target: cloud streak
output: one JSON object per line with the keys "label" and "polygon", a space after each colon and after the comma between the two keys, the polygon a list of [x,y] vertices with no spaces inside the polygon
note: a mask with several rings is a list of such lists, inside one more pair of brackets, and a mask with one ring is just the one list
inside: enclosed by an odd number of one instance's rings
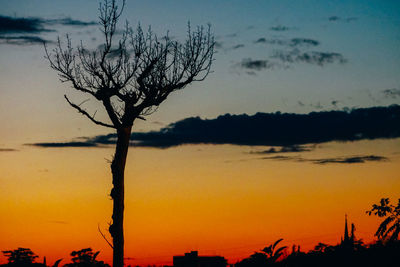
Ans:
{"label": "cloud streak", "polygon": [[[245,114],[239,115],[226,114],[213,119],[202,119],[198,117],[192,117],[173,123],[158,131],[132,133],[131,144],[135,146],[165,148],[187,144],[226,144],[256,146],[281,146],[286,147],[307,144],[314,144],[333,141],[353,141],[366,139],[389,138],[400,138],[400,105],[393,105],[388,107],[377,107],[356,109],[349,111],[332,111],[312,112],[308,114],[274,113],[260,113],[250,116]],[[116,143],[116,134],[109,134],[90,137],[78,141],[54,143],[37,143],[32,145],[43,147],[94,147]]]}
{"label": "cloud streak", "polygon": [[18,151],[18,150],[10,148],[0,148],[0,152],[11,152]]}
{"label": "cloud streak", "polygon": [[304,63],[316,65],[323,67],[327,64],[335,63],[344,64],[348,61],[342,54],[333,52],[319,52],[315,51],[307,52],[303,52],[297,49],[289,51],[277,51],[270,57],[278,60],[282,63],[286,64],[299,63]]}
{"label": "cloud streak", "polygon": [[266,44],[284,46],[293,47],[291,48],[298,47],[312,47],[319,46],[320,42],[314,39],[306,38],[301,38],[281,39],[277,38],[273,39],[267,39],[263,37],[260,38],[253,42],[259,44]]}
{"label": "cloud streak", "polygon": [[87,22],[79,20],[75,20],[68,17],[59,19],[47,19],[31,17],[26,18],[22,18],[6,16],[0,15],[0,44],[23,45],[41,44],[44,42],[50,42],[42,38],[40,34],[47,32],[53,32],[55,31],[51,26],[59,25],[81,27],[85,27],[95,25],[98,23],[94,22]]}
{"label": "cloud streak", "polygon": [[273,31],[281,32],[290,30],[290,28],[286,26],[280,25],[276,25],[278,26],[274,26],[270,27],[270,30]]}
{"label": "cloud streak", "polygon": [[239,65],[241,68],[249,70],[253,70],[260,71],[266,69],[273,69],[278,66],[277,65],[276,63],[269,60],[254,60],[250,58],[245,58],[247,59],[243,59]]}
{"label": "cloud streak", "polygon": [[390,98],[394,99],[400,97],[400,89],[396,88],[391,88],[393,89],[386,89],[382,91],[382,92],[386,98]]}
{"label": "cloud streak", "polygon": [[284,146],[279,149],[272,147],[270,149],[261,151],[255,151],[249,153],[251,154],[269,154],[292,153],[305,152],[312,151],[313,147],[309,146],[291,145],[293,146]]}
{"label": "cloud streak", "polygon": [[1,36],[0,34],[0,44],[20,45],[37,45],[35,44],[43,45],[43,43],[51,43],[53,42],[42,38],[38,36]]}
{"label": "cloud streak", "polygon": [[304,162],[308,162],[321,165],[332,164],[359,164],[369,162],[385,162],[390,160],[386,157],[374,155],[355,156],[341,157],[329,158],[309,159],[303,158],[299,156],[286,156],[278,155],[276,156],[270,156],[261,158],[259,159],[266,160],[274,160],[285,161]]}

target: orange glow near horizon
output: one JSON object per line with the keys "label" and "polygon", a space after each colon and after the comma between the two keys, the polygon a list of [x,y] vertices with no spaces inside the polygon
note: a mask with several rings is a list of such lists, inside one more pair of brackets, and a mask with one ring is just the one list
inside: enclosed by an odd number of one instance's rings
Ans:
{"label": "orange glow near horizon", "polygon": [[[249,153],[266,149],[262,147],[219,145],[183,146],[164,150],[137,148],[130,148],[126,170],[125,251],[128,265],[171,264],[173,255],[179,255],[197,249],[200,255],[222,255],[232,263],[249,255],[280,238],[284,238],[283,246],[300,245],[303,251],[311,249],[319,242],[337,244],[343,234],[345,213],[356,226],[356,236],[367,242],[371,242],[379,220],[364,213],[382,197],[398,198],[400,190],[400,167],[399,139],[389,140],[362,141],[350,143],[328,143],[319,145],[314,151],[309,152],[284,154],[312,159],[356,155],[377,155],[389,157],[390,161],[359,164],[329,164],[323,165],[285,160],[263,160],[264,155]],[[113,148],[63,148],[43,149],[23,146],[20,151],[0,153],[1,178],[0,211],[0,250],[15,249],[19,247],[29,247],[41,258],[45,255],[49,264],[62,257],[62,264],[69,262],[71,251],[89,247],[101,251],[99,259],[111,262],[112,252],[98,232],[97,225],[106,233],[111,217],[112,204],[108,196],[111,185],[111,176],[106,158],[112,158]],[[5,262],[5,258],[1,255],[0,262]]]}

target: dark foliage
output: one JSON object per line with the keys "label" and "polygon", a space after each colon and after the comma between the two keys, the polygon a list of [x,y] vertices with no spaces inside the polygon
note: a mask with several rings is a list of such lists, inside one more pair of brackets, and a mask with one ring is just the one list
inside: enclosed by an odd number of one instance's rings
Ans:
{"label": "dark foliage", "polygon": [[84,266],[91,267],[103,267],[110,266],[102,261],[97,261],[96,258],[100,252],[98,251],[94,253],[93,252],[91,248],[86,248],[78,251],[74,251],[70,254],[72,258],[72,263],[70,263],[63,266],[68,267],[86,267]]}
{"label": "dark foliage", "polygon": [[10,266],[29,266],[35,263],[35,259],[39,257],[28,248],[19,248],[14,250],[2,251],[2,252],[6,258],[7,257],[9,267]]}
{"label": "dark foliage", "polygon": [[379,204],[373,204],[372,209],[366,212],[370,216],[373,214],[377,216],[385,219],[383,220],[375,234],[379,239],[383,240],[387,239],[390,241],[394,241],[399,239],[400,229],[400,198],[398,201],[397,206],[391,204],[389,198],[382,198]]}
{"label": "dark foliage", "polygon": [[234,265],[237,267],[252,267],[265,266],[288,267],[337,267],[339,266],[344,267],[349,266],[353,267],[357,266],[368,267],[390,267],[399,266],[400,262],[398,256],[400,253],[400,242],[398,241],[385,243],[386,242],[377,241],[379,242],[366,246],[359,242],[356,242],[350,246],[342,243],[336,246],[332,246],[321,243],[318,244],[314,249],[307,253],[302,252],[298,250],[293,250],[293,252],[286,257],[278,261],[267,261],[268,257],[258,252]]}

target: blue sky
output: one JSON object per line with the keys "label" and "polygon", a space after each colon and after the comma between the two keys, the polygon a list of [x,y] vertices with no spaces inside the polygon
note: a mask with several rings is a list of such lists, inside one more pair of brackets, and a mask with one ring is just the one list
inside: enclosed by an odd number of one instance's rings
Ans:
{"label": "blue sky", "polygon": [[[133,27],[140,21],[144,27],[151,25],[153,30],[162,36],[168,29],[171,35],[179,39],[184,38],[188,20],[194,25],[211,24],[219,45],[212,72],[206,81],[194,84],[182,91],[174,93],[147,122],[138,122],[136,130],[154,129],[180,119],[192,116],[211,118],[227,113],[235,114],[277,111],[303,113],[314,111],[359,107],[382,106],[400,103],[400,77],[400,3],[396,1],[128,1],[122,20],[128,19]],[[1,122],[8,125],[8,132],[21,132],[21,126],[14,120],[30,114],[31,124],[24,125],[33,134],[30,138],[42,136],[56,125],[63,137],[77,136],[82,129],[96,134],[105,131],[97,126],[89,126],[85,120],[73,112],[62,97],[65,91],[79,99],[67,84],[60,84],[55,73],[51,70],[43,57],[44,53],[42,45],[10,45],[3,42],[0,47],[1,70],[0,74],[1,104]],[[0,1],[2,8],[0,16],[51,19],[69,18],[81,21],[96,21],[98,14],[98,1]],[[70,33],[74,41],[82,40],[91,48],[101,43],[101,36],[96,26],[81,27],[60,25],[47,25],[54,32],[45,32],[37,35],[47,40],[54,40],[59,35]],[[87,105],[94,110],[101,107],[93,102]],[[66,125],[78,125],[75,130],[66,129]],[[16,135],[4,134],[14,140]],[[388,90],[395,94],[387,94]]]}

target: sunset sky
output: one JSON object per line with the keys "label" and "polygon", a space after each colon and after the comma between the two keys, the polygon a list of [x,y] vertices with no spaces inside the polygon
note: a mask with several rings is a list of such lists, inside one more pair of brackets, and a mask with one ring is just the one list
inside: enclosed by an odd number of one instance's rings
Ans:
{"label": "sunset sky", "polygon": [[[325,142],[310,140],[302,143],[288,142],[290,146],[271,149],[271,139],[250,145],[251,133],[243,129],[244,142],[202,140],[194,144],[186,141],[162,148],[154,143],[130,148],[126,169],[125,252],[128,264],[171,264],[172,256],[195,250],[201,255],[222,255],[233,263],[283,237],[285,245],[300,244],[303,250],[312,249],[319,241],[336,245],[343,233],[345,213],[356,226],[356,236],[370,242],[379,223],[378,219],[366,216],[365,211],[382,197],[400,198],[400,146],[399,129],[392,126],[386,139],[361,133],[357,138],[321,137]],[[167,31],[176,40],[184,40],[188,21],[193,25],[212,25],[217,51],[211,73],[205,81],[193,84],[173,94],[145,121],[136,121],[133,132],[146,133],[168,127],[172,135],[177,127],[171,124],[192,117],[201,117],[196,122],[218,123],[217,117],[226,114],[225,119],[240,118],[233,115],[248,114],[246,120],[258,112],[275,114],[275,118],[282,118],[275,112],[304,114],[333,110],[349,112],[358,108],[387,107],[400,104],[400,1],[305,1],[252,1],[134,1],[128,0],[121,21],[128,20],[134,28],[139,21],[144,29],[151,25],[154,32],[162,37]],[[98,224],[105,234],[111,219],[112,203],[108,195],[111,188],[111,174],[108,163],[113,154],[113,146],[92,140],[113,133],[109,129],[93,124],[70,107],[62,95],[67,94],[78,103],[87,98],[73,91],[67,83],[62,84],[45,59],[42,41],[46,41],[51,48],[58,35],[63,39],[68,32],[76,45],[81,39],[88,48],[96,48],[103,42],[97,23],[99,1],[0,0],[0,209],[0,250],[28,247],[51,263],[60,258],[67,264],[70,251],[88,247],[101,251],[99,258],[111,263],[112,252],[98,232]],[[101,105],[92,99],[83,107],[104,117]],[[196,120],[184,120],[185,131],[190,132]],[[379,117],[368,125],[368,132],[378,128]],[[265,130],[281,131],[275,124],[259,127]],[[25,25],[17,29],[11,24],[23,18]],[[294,140],[297,130],[281,134]],[[83,142],[85,146],[70,145],[76,141]],[[0,254],[0,264],[6,261]],[[312,127],[318,132],[319,124]]]}

